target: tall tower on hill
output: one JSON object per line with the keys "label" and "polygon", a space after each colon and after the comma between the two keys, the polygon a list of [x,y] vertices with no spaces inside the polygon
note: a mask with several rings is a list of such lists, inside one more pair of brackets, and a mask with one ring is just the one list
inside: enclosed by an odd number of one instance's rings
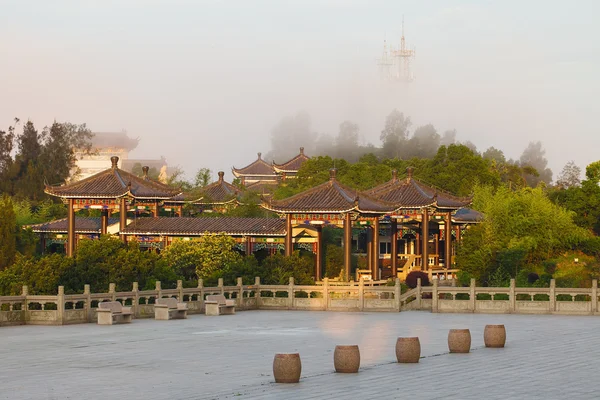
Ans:
{"label": "tall tower on hill", "polygon": [[413,47],[412,49],[407,47],[404,34],[404,16],[402,19],[402,34],[399,48],[395,49],[391,45],[388,50],[387,42],[384,38],[384,43],[382,56],[377,61],[379,68],[381,78],[385,80],[389,80],[407,82],[412,82],[415,78],[412,68],[412,64],[416,54],[416,49]]}

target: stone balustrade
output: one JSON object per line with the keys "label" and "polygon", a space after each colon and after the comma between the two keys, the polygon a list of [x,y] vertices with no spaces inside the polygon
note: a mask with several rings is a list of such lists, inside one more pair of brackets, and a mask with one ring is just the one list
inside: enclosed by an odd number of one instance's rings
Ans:
{"label": "stone balustrade", "polygon": [[222,294],[227,298],[236,300],[236,310],[266,309],[283,310],[379,311],[396,312],[407,310],[428,310],[434,312],[552,314],[598,315],[598,300],[597,281],[593,280],[592,288],[557,288],[553,279],[549,288],[517,288],[513,279],[509,287],[476,287],[474,279],[469,287],[458,287],[440,286],[435,278],[432,286],[422,287],[419,280],[416,288],[403,293],[398,278],[393,286],[367,286],[362,280],[356,283],[330,285],[326,278],[320,285],[295,285],[292,277],[287,285],[262,285],[257,277],[253,285],[245,285],[239,277],[235,286],[224,286],[221,278],[216,287],[204,287],[201,279],[196,288],[183,288],[181,280],[174,289],[162,289],[160,282],[156,282],[155,290],[139,290],[137,282],[133,283],[132,291],[116,292],[114,284],[110,284],[107,293],[90,293],[90,285],[85,285],[83,293],[65,295],[63,287],[59,287],[57,295],[29,295],[27,287],[23,287],[22,295],[0,297],[0,326],[29,324],[36,325],[57,325],[96,322],[97,318],[96,311],[99,301],[118,301],[132,308],[135,318],[153,318],[156,298],[173,297],[188,304],[188,314],[204,313],[205,296]]}

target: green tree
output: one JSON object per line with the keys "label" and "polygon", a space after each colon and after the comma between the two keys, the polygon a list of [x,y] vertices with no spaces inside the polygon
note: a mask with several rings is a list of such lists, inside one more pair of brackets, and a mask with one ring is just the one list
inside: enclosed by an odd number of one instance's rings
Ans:
{"label": "green tree", "polygon": [[482,283],[489,282],[491,274],[499,268],[514,277],[523,267],[540,265],[544,261],[554,257],[562,252],[576,247],[590,236],[588,232],[576,226],[572,219],[574,214],[551,202],[542,188],[525,188],[514,191],[502,186],[495,189],[489,186],[477,186],[472,206],[485,215],[485,220],[467,230],[457,253],[457,263],[459,268],[471,274]]}
{"label": "green tree", "polygon": [[7,195],[3,195],[0,201],[0,270],[8,267],[13,263],[16,253],[16,218],[12,201]]}
{"label": "green tree", "polygon": [[395,109],[386,118],[385,126],[381,133],[380,138],[382,142],[382,155],[387,158],[400,158],[401,156],[402,147],[406,144],[409,132],[407,131],[411,125],[410,117],[405,117],[404,114]]}
{"label": "green tree", "polygon": [[91,140],[92,134],[85,124],[77,125],[68,122],[64,123],[54,122],[50,127],[43,128],[44,144],[40,156],[40,163],[43,167],[43,174],[51,184],[64,183],[69,177],[76,162],[75,149],[87,151],[91,151]]}
{"label": "green tree", "polygon": [[195,178],[195,187],[198,188],[202,188],[206,186],[211,183],[211,170],[208,168],[202,168],[197,171]]}
{"label": "green tree", "polygon": [[196,240],[176,240],[161,253],[166,263],[170,266],[179,274],[184,276],[186,280],[192,280],[194,271],[198,279],[209,279],[229,268],[232,264],[240,262],[241,256],[233,248],[235,245],[235,240],[231,237],[221,234],[211,234],[207,232]]}
{"label": "green tree", "polygon": [[531,175],[527,177],[528,186],[534,187],[541,182],[545,182],[546,184],[550,184],[552,180],[552,171],[547,166],[548,162],[545,156],[545,152],[540,141],[536,142],[530,142],[527,148],[523,152],[520,158],[520,166],[531,166],[538,172],[538,176]]}

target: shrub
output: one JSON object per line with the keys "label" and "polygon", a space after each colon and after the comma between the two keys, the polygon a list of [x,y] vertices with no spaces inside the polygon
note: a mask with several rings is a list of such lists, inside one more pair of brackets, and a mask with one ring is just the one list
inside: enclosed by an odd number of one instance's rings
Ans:
{"label": "shrub", "polygon": [[429,284],[429,278],[428,274],[422,271],[412,271],[407,275],[406,279],[406,283],[408,287],[412,288],[416,288],[417,284],[417,281],[420,277],[421,281],[421,285],[424,286],[428,286]]}
{"label": "shrub", "polygon": [[539,275],[536,273],[533,272],[528,274],[527,279],[529,283],[529,284],[533,284],[539,279]]}

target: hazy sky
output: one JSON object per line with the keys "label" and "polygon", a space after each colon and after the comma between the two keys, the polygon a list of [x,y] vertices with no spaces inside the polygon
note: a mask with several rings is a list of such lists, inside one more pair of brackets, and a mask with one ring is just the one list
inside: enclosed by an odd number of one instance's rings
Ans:
{"label": "hazy sky", "polygon": [[[555,176],[570,159],[582,167],[600,158],[600,133],[597,119],[600,114],[600,29],[596,21],[600,13],[600,1],[474,1],[326,0],[86,1],[0,1],[0,125],[4,130],[15,117],[32,120],[40,128],[56,121],[86,122],[93,131],[126,131],[142,140],[131,158],[167,158],[170,165],[179,165],[190,175],[201,166],[225,171],[230,179],[230,166],[243,167],[270,149],[270,129],[283,117],[305,109],[312,117],[314,131],[336,135],[340,121],[349,119],[359,124],[365,142],[378,143],[385,116],[395,107],[411,117],[415,126],[431,123],[440,131],[456,128],[459,140],[472,140],[481,151],[492,145],[503,150],[508,157],[518,158],[529,141],[542,140]],[[403,14],[407,42],[417,48],[412,84],[391,84],[378,79],[376,60],[380,56],[384,34],[390,43],[399,43]]]}

